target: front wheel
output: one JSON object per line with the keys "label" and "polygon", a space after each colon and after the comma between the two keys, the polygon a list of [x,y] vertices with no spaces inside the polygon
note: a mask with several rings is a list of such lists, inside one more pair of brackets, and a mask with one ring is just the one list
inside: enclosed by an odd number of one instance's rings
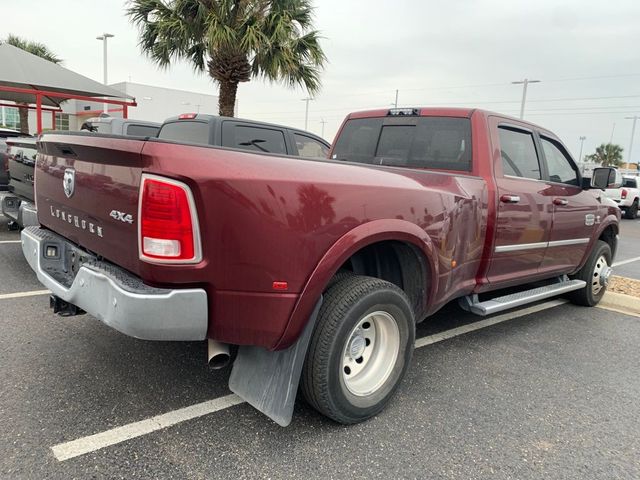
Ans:
{"label": "front wheel", "polygon": [[593,306],[597,305],[603,296],[607,288],[612,271],[611,267],[612,259],[611,250],[608,244],[604,241],[598,240],[593,249],[586,263],[583,267],[573,278],[586,281],[587,285],[583,289],[572,292],[569,295],[570,300],[575,304],[587,306]]}
{"label": "front wheel", "polygon": [[375,415],[383,409],[395,392],[407,369],[412,355],[415,337],[415,322],[409,300],[403,291],[391,283],[375,278],[351,275],[330,286],[326,292],[304,366],[302,378],[302,389],[306,399],[316,410],[339,423],[348,424],[357,423]]}

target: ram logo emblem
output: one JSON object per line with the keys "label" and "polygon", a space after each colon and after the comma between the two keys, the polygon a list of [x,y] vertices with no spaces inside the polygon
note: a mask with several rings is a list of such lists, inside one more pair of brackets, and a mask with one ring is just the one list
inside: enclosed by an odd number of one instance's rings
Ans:
{"label": "ram logo emblem", "polygon": [[68,199],[74,194],[75,188],[75,170],[71,168],[67,168],[64,173],[63,180],[63,189],[65,194]]}

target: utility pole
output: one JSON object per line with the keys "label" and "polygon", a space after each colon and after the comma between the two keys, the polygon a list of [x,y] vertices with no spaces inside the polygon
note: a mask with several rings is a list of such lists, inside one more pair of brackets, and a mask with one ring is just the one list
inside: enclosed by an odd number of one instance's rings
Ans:
{"label": "utility pole", "polygon": [[[107,69],[107,38],[113,38],[114,35],[106,32],[101,35],[96,37],[97,40],[103,41],[103,82],[106,86],[108,82]],[[108,115],[108,104],[104,102],[103,107],[103,112]]]}
{"label": "utility pole", "polygon": [[305,125],[304,129],[307,130],[308,130],[308,120],[309,106],[309,102],[314,99],[307,97],[301,100],[306,103],[305,108]]}
{"label": "utility pole", "polygon": [[328,122],[326,122],[323,117],[320,122],[322,126],[321,131],[321,137],[324,138],[325,124]]}
{"label": "utility pole", "polygon": [[531,83],[539,83],[542,81],[538,80],[530,80],[526,78],[524,80],[520,81],[514,81],[510,83],[515,84],[522,84],[523,86],[523,91],[521,105],[520,115],[520,119],[524,119],[524,114],[526,99],[528,85]]}
{"label": "utility pole", "polygon": [[394,108],[398,108],[398,101],[399,91],[397,88],[395,91],[395,99]]}
{"label": "utility pole", "polygon": [[582,163],[582,159],[583,145],[586,138],[586,136],[581,136],[579,137],[580,143],[580,151],[578,159],[579,164],[581,161]]}
{"label": "utility pole", "polygon": [[[628,152],[628,159],[627,163],[631,163],[632,159],[631,155],[632,153],[633,144],[635,132],[636,123],[639,118],[640,120],[640,116],[636,115],[635,115],[631,117],[625,117],[625,119],[631,119],[633,120],[631,136],[630,144]],[[640,164],[640,161],[636,163]]]}

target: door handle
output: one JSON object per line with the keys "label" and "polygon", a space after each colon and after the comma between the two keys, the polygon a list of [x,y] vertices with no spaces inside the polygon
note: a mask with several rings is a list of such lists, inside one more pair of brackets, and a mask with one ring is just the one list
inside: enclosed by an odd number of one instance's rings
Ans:
{"label": "door handle", "polygon": [[554,205],[560,206],[564,206],[568,205],[569,202],[565,199],[559,198],[555,198],[553,201]]}
{"label": "door handle", "polygon": [[503,195],[500,197],[500,201],[504,203],[517,203],[520,201],[520,197],[516,195]]}

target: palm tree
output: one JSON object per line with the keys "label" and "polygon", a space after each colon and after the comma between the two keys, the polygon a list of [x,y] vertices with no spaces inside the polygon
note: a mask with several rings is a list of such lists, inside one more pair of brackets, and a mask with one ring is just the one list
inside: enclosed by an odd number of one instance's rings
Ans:
{"label": "palm tree", "polygon": [[612,166],[616,167],[622,165],[623,155],[622,157],[623,148],[616,144],[609,143],[605,144],[604,143],[597,147],[595,153],[585,157],[586,161],[588,161],[601,164],[603,167]]}
{"label": "palm tree", "polygon": [[316,94],[320,87],[320,74],[326,58],[319,44],[319,33],[313,29],[313,11],[309,0],[131,0],[127,13],[140,32],[140,47],[155,63],[164,68],[168,68],[173,60],[182,59],[189,61],[196,71],[207,72],[212,79],[219,84],[219,115],[233,116],[238,84],[258,77],[274,82],[281,82],[291,87],[302,86],[311,94]]}
{"label": "palm tree", "polygon": [[[24,39],[15,35],[9,34],[4,42],[44,59],[57,64],[63,60],[58,57],[44,44]],[[19,104],[26,108],[19,108],[20,130],[22,134],[29,134],[28,113],[27,104]]]}

